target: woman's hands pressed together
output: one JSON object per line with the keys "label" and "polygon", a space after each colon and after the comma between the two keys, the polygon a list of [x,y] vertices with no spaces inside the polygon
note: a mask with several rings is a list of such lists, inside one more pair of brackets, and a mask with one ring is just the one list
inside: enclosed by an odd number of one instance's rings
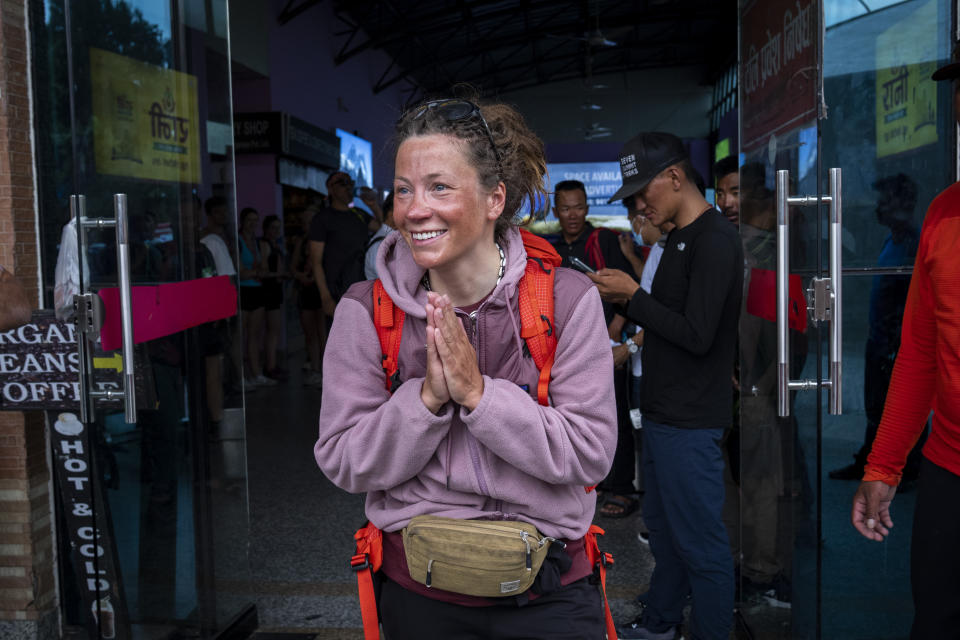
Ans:
{"label": "woman's hands pressed together", "polygon": [[449,399],[473,411],[481,400],[484,388],[483,377],[478,368],[476,353],[448,297],[434,292],[428,292],[428,302],[425,308],[427,321],[426,336],[427,365],[425,378],[421,391],[421,399],[431,412],[437,413]]}

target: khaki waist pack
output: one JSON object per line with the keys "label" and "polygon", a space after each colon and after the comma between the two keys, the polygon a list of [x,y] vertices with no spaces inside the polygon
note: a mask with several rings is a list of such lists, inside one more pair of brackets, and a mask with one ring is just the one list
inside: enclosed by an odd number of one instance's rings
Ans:
{"label": "khaki waist pack", "polygon": [[425,586],[467,595],[486,597],[497,597],[523,592],[531,586],[546,556],[551,543],[558,540],[540,534],[534,525],[518,521],[463,520],[431,516],[416,516],[401,533],[410,577]]}

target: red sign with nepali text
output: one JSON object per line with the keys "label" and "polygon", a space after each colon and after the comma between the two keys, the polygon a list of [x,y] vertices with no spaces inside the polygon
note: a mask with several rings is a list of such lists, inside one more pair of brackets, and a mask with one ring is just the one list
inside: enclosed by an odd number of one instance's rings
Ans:
{"label": "red sign with nepali text", "polygon": [[749,151],[765,145],[772,134],[780,135],[816,117],[818,76],[816,65],[816,55],[819,37],[816,0],[749,0],[742,5],[741,14],[740,63],[739,73],[741,124],[741,150]]}

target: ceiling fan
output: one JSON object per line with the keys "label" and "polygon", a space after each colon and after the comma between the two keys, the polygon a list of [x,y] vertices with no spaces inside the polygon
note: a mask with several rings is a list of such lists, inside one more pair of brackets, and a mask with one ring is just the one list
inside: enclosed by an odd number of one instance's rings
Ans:
{"label": "ceiling fan", "polygon": [[610,29],[605,32],[601,30],[599,22],[599,10],[595,3],[593,3],[593,28],[584,32],[582,36],[573,36],[554,34],[546,34],[546,36],[556,38],[586,42],[591,48],[614,47],[619,46],[620,43],[615,39],[628,33],[634,28],[630,25],[624,25]]}

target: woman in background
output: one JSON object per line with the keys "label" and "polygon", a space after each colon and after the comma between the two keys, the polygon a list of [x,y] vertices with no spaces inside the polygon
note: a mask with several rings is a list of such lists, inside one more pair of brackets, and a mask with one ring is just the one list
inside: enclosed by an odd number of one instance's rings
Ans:
{"label": "woman in background", "polygon": [[275,380],[285,381],[288,374],[277,366],[277,350],[281,328],[284,316],[284,281],[288,276],[286,261],[283,248],[282,224],[278,216],[270,215],[264,218],[262,225],[263,235],[259,241],[260,250],[266,268],[262,278],[262,293],[265,311],[264,356],[264,375]]}

